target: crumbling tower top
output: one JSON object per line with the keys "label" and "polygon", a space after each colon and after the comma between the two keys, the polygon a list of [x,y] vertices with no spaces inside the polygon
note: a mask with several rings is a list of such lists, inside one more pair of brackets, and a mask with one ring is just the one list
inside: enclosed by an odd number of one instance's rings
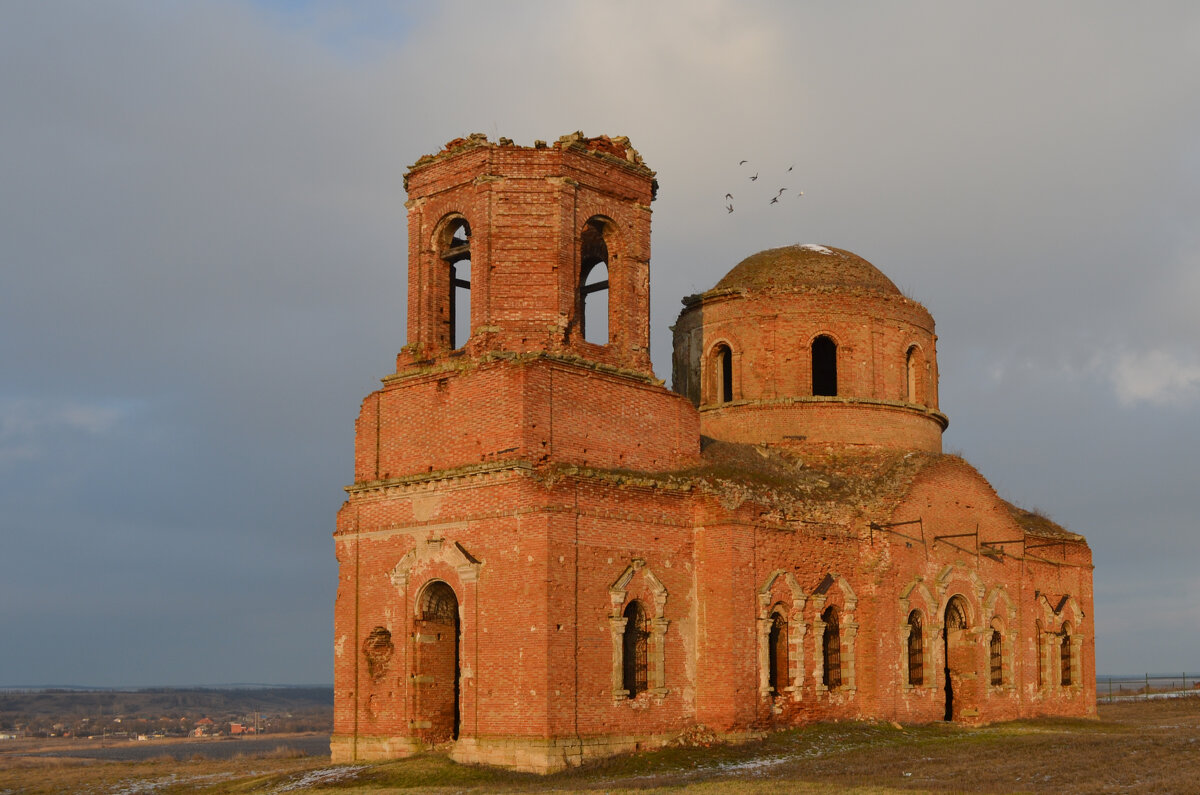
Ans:
{"label": "crumbling tower top", "polygon": [[657,186],[654,175],[625,137],[588,137],[576,132],[549,144],[538,140],[532,147],[519,146],[504,137],[493,143],[480,133],[451,141],[438,153],[420,158],[405,176],[409,225],[409,286],[408,345],[397,366],[455,356],[475,357],[495,353],[555,352],[652,376],[649,355],[649,300],[650,208]]}

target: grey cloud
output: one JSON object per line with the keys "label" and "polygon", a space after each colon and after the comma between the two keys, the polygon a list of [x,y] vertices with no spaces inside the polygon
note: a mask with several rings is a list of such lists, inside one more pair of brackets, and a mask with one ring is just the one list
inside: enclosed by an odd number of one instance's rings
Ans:
{"label": "grey cloud", "polygon": [[[652,337],[657,371],[669,378],[669,330],[684,294],[708,288],[741,258],[768,246],[809,241],[844,246],[872,260],[937,317],[948,447],[962,449],[1006,496],[1043,508],[1094,544],[1101,670],[1185,667],[1200,654],[1200,643],[1165,646],[1167,617],[1132,631],[1125,616],[1154,605],[1155,591],[1126,586],[1169,571],[1186,591],[1191,509],[1200,409],[1192,388],[1200,285],[1194,219],[1200,215],[1200,13],[1189,4],[826,5],[713,2],[515,7],[472,3],[291,9],[285,4],[6,4],[0,11],[0,247],[5,277],[0,296],[0,520],[10,552],[0,559],[1,631],[0,682],[180,683],[236,680],[329,681],[334,565],[329,534],[351,467],[353,415],[404,342],[406,233],[402,176],[407,165],[454,137],[477,130],[527,143],[573,131],[630,135],[663,185],[654,208]],[[735,163],[747,157],[806,194],[781,208],[753,195]],[[2,430],[15,405],[84,412],[30,429]],[[54,632],[73,631],[96,651],[79,666],[51,660]],[[1157,376],[1174,399],[1118,401],[1120,387],[1150,390]],[[720,204],[727,190],[738,196],[732,216]]]}

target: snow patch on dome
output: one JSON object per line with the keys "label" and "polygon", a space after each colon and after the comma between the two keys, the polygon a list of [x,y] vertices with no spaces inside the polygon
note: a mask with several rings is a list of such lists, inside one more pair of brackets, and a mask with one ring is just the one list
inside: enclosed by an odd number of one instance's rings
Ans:
{"label": "snow patch on dome", "polygon": [[825,246],[809,243],[811,244],[804,244],[799,246],[800,249],[806,250],[828,255],[833,255],[835,252]]}

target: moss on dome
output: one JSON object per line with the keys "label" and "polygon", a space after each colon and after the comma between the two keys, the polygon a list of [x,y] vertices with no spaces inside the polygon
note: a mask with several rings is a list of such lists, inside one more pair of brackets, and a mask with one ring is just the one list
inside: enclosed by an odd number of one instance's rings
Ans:
{"label": "moss on dome", "polygon": [[798,244],[761,251],[748,257],[738,264],[714,287],[712,292],[722,291],[765,290],[796,291],[862,291],[896,295],[903,295],[894,283],[870,262],[848,251],[832,247],[810,244]]}

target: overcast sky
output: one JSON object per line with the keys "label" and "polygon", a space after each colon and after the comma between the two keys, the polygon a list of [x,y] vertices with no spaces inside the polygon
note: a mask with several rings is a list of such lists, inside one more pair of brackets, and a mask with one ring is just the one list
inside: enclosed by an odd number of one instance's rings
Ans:
{"label": "overcast sky", "polygon": [[[964,453],[1004,496],[1086,535],[1093,549],[1099,672],[1200,671],[1200,539],[1200,63],[1200,4],[1185,3],[973,3],[619,2],[355,4],[288,2],[46,2],[0,3],[0,685],[121,685],[331,682],[335,563],[330,533],[352,471],[353,422],[361,399],[388,373],[405,338],[406,244],[403,173],[418,157],[472,131],[529,144],[574,131],[629,136],[662,183],[653,214],[653,357],[659,377],[669,379],[669,333],[684,295],[708,288],[743,257],[766,248],[805,241],[845,247],[872,261],[937,318],[946,450]],[[770,189],[786,185],[806,194],[769,205]],[[738,160],[747,159],[765,176],[750,184]]]}

